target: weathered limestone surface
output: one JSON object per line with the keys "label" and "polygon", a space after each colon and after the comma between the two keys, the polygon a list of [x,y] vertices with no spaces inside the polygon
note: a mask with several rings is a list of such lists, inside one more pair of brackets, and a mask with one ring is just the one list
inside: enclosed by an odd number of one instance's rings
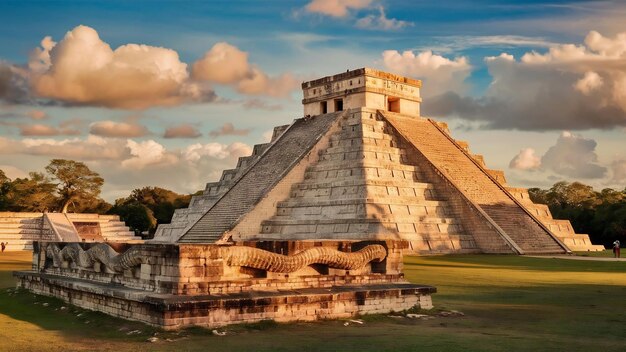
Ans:
{"label": "weathered limestone surface", "polygon": [[271,242],[242,242],[231,245],[189,245],[102,243],[36,243],[32,271],[15,272],[20,286],[37,293],[57,297],[82,307],[97,310],[123,318],[141,321],[168,329],[197,325],[212,327],[241,322],[254,322],[267,319],[285,321],[348,317],[358,314],[384,313],[411,308],[416,305],[424,309],[432,308],[430,295],[436,291],[433,287],[409,284],[404,279],[402,273],[402,251],[407,244],[399,241],[275,241]]}

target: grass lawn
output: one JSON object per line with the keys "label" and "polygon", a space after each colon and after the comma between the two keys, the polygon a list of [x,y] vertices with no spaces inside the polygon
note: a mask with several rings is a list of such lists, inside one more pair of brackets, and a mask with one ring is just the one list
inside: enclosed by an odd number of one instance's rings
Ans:
{"label": "grass lawn", "polygon": [[[30,268],[30,256],[26,253],[4,253],[0,257],[0,350],[56,350],[60,351],[81,350],[136,351],[140,350],[207,351],[451,351],[626,351],[626,262],[602,262],[531,258],[512,256],[462,256],[406,257],[405,272],[409,281],[437,286],[439,291],[434,297],[435,310],[426,314],[434,314],[439,310],[457,310],[466,314],[462,317],[438,317],[428,320],[419,320],[381,316],[364,317],[365,324],[344,326],[344,321],[329,321],[314,323],[275,324],[270,322],[253,325],[226,327],[227,336],[213,336],[209,330],[198,328],[189,329],[176,333],[159,331],[150,327],[75,308],[60,301],[10,289],[14,284],[9,271]],[[159,341],[152,343],[145,340],[156,334]]]}

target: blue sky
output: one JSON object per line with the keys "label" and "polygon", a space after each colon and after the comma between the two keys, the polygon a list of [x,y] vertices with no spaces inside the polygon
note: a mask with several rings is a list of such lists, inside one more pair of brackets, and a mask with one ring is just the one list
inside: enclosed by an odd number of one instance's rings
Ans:
{"label": "blue sky", "polygon": [[[0,168],[15,178],[43,168],[52,157],[80,159],[105,177],[104,198],[110,201],[144,185],[157,185],[189,193],[218,178],[222,169],[230,167],[254,144],[264,142],[273,126],[284,124],[301,115],[299,82],[363,66],[374,67],[424,80],[424,111],[432,117],[450,122],[454,137],[468,140],[473,151],[485,155],[489,167],[503,169],[514,186],[548,186],[560,179],[582,181],[598,187],[624,188],[626,177],[626,92],[626,34],[626,6],[617,1],[443,1],[310,0],[306,1],[0,1],[0,81],[0,124]],[[107,43],[111,52],[127,44],[141,44],[111,62],[111,70],[95,70],[92,64],[108,58]],[[123,85],[137,96],[131,101],[114,93]],[[157,71],[143,72],[143,67],[159,61]],[[48,35],[53,43],[48,50],[40,44]],[[33,67],[33,50],[39,47],[40,56]],[[180,138],[163,138],[168,128]],[[86,50],[85,40],[101,50]],[[158,86],[167,75],[168,86]],[[226,53],[230,59],[215,62]],[[63,39],[71,31],[73,40]]]}

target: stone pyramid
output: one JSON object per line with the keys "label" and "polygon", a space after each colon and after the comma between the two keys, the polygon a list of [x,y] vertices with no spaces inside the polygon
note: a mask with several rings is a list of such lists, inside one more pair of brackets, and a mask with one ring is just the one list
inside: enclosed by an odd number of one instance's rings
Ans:
{"label": "stone pyramid", "polygon": [[553,220],[546,206],[531,203],[526,189],[507,187],[503,172],[487,169],[481,156],[471,154],[466,143],[452,139],[445,124],[420,116],[420,81],[366,68],[303,83],[305,118],[296,119],[291,125],[277,127],[270,143],[255,146],[252,156],[240,159],[236,169],[225,171],[219,182],[207,184],[204,194],[193,198],[189,208],[177,211],[171,224],[159,227],[154,241],[186,243],[219,243],[268,240],[403,240],[409,242],[409,251],[418,254],[449,253],[564,253],[573,250],[595,250],[587,235],[575,234],[567,220]]}

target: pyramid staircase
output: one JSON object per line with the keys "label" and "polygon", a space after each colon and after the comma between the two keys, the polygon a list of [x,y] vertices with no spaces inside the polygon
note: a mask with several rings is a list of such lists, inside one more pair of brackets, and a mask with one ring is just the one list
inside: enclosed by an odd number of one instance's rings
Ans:
{"label": "pyramid staircase", "polygon": [[188,208],[176,209],[170,223],[159,225],[154,237],[154,241],[173,242],[177,241],[189,228],[191,224],[195,224],[237,181],[246,171],[252,165],[259,159],[268,148],[290,125],[282,125],[274,128],[271,141],[268,143],[254,145],[252,155],[239,158],[236,167],[233,169],[224,170],[219,181],[207,183],[201,195],[192,196]]}
{"label": "pyramid staircase", "polygon": [[605,249],[603,245],[594,245],[587,234],[576,234],[569,220],[554,219],[547,205],[543,204],[536,204],[531,201],[530,196],[527,189],[523,188],[510,187],[506,186],[507,190],[515,196],[519,202],[555,234],[556,237],[562,242],[572,251],[602,251]]}
{"label": "pyramid staircase", "polygon": [[293,185],[288,199],[278,203],[275,215],[262,223],[260,238],[271,239],[287,238],[298,239],[407,239],[413,252],[442,253],[473,253],[481,251],[474,239],[465,229],[444,195],[440,194],[411,156],[405,142],[392,133],[385,121],[378,119],[375,111],[363,109],[346,115],[340,122],[341,129],[330,137],[330,146],[319,153],[319,161],[308,167],[303,181]]}
{"label": "pyramid staircase", "polygon": [[228,231],[232,229],[236,224],[258,204],[260,200],[282,180],[302,158],[306,156],[333,124],[341,113],[331,113],[311,119],[305,118],[297,119],[285,129],[250,166],[243,170],[241,174],[205,213],[185,231],[179,242],[184,243],[208,243],[217,241]]}

